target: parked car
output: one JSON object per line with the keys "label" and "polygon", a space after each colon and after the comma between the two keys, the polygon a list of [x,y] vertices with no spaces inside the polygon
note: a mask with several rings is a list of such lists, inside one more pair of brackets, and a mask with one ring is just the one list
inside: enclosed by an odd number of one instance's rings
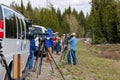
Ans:
{"label": "parked car", "polygon": [[[2,46],[2,49],[1,50],[3,55],[4,55],[7,62],[8,67],[9,66],[11,72],[12,70],[12,65],[13,59],[13,55],[17,54],[21,54],[22,62],[21,60],[22,64],[21,62],[22,66],[21,64],[22,68],[22,72],[25,68],[28,60],[29,52],[29,40],[26,38],[27,34],[27,29],[28,31],[27,26],[26,19],[22,14],[15,10],[14,10],[7,6],[3,4],[0,4],[0,42]],[[0,80],[7,80],[5,79],[9,76],[6,73],[5,67],[3,67],[0,63]]]}
{"label": "parked car", "polygon": [[[36,50],[34,54],[36,57],[38,54],[38,49],[40,39],[39,41],[39,39],[44,37],[44,35],[40,35],[46,33],[47,31],[47,29],[45,27],[36,25],[31,25],[33,26],[29,27],[30,34],[34,35],[35,40]],[[46,55],[44,51],[43,57],[46,57]],[[40,55],[39,54],[39,56],[40,56]]]}
{"label": "parked car", "polygon": [[47,30],[44,26],[34,25],[33,24],[31,28],[34,32],[41,33],[45,33]]}

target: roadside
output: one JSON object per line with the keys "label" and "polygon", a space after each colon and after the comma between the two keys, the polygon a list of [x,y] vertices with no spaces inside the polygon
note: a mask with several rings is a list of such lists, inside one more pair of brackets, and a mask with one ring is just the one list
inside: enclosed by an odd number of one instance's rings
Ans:
{"label": "roadside", "polygon": [[[61,80],[62,78],[59,72],[58,73],[58,68],[57,70],[56,66],[52,60],[52,66],[54,71],[53,73],[51,66],[49,65],[51,64],[46,62],[46,58],[43,58],[42,66],[41,71],[41,73],[38,77],[37,79],[37,72],[32,72],[32,70],[26,79],[27,80]],[[59,64],[60,55],[56,55],[54,52],[53,56],[57,64],[58,66]]]}
{"label": "roadside", "polygon": [[[67,65],[66,63],[66,59],[60,63],[59,64],[60,55],[53,54],[53,56],[63,73],[66,80],[119,80],[120,78],[120,60],[118,57],[117,59],[107,58],[103,56],[101,56],[100,57],[99,52],[103,52],[103,51],[108,49],[108,44],[107,46],[106,44],[106,46],[100,45],[101,46],[90,45],[86,44],[81,41],[79,41],[77,47],[77,56],[78,64],[74,66],[75,65]],[[55,63],[51,63],[53,64],[53,66],[55,73],[52,73],[52,71],[49,63],[46,63],[46,61],[44,57],[43,62],[42,70],[41,74],[38,79],[34,78],[35,74],[34,72],[31,72],[30,76],[25,80],[63,80],[56,67],[54,64]],[[119,45],[109,45],[110,46],[109,49],[114,49],[114,52],[119,51]],[[110,53],[113,54],[115,53]]]}

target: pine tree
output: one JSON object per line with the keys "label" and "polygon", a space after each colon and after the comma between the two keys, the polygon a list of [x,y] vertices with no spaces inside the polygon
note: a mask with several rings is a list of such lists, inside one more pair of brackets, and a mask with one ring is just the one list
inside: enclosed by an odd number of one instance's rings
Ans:
{"label": "pine tree", "polygon": [[84,16],[83,11],[81,11],[78,16],[78,21],[80,26],[78,30],[78,33],[80,30],[81,34],[81,37],[85,37],[86,33],[87,33],[86,28],[86,21]]}
{"label": "pine tree", "polygon": [[[116,4],[117,4],[117,30],[118,30],[118,40],[120,40],[120,1],[118,0],[116,1]],[[120,41],[119,41],[120,42]]]}
{"label": "pine tree", "polygon": [[32,15],[33,17],[32,12],[33,10],[31,5],[30,0],[27,5],[27,9],[26,7],[27,13],[27,17],[30,18],[31,18]]}
{"label": "pine tree", "polygon": [[21,12],[24,16],[25,9],[25,6],[23,4],[23,0],[21,0]]}
{"label": "pine tree", "polygon": [[62,17],[60,9],[58,7],[57,12],[57,16],[59,23],[62,33],[63,33],[62,28]]}

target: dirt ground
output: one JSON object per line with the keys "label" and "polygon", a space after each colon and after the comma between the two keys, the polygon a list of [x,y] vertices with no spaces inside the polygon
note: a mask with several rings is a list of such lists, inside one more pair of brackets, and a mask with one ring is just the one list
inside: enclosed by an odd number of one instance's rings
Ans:
{"label": "dirt ground", "polygon": [[[46,58],[44,57],[42,62],[41,74],[37,77],[37,72],[38,72],[38,70],[36,70],[36,72],[33,71],[29,71],[29,75],[27,76],[26,80],[61,80],[61,76],[60,73],[58,72],[58,69],[56,68],[56,66],[52,60],[52,67],[53,67],[53,71],[52,68],[51,68],[50,63],[48,63],[46,62]],[[59,59],[60,59],[60,54],[55,54],[54,52],[53,56],[58,66],[60,62],[59,62]],[[54,71],[54,72],[53,72]]]}

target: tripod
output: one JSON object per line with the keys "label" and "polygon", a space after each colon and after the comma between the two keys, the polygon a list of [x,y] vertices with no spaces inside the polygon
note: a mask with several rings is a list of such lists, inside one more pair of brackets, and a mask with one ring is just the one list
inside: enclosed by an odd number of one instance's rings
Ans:
{"label": "tripod", "polygon": [[[67,38],[66,36],[64,43],[63,41],[63,46],[66,45],[63,49],[62,54],[59,61],[61,62],[61,60],[64,60],[68,50],[69,39],[70,41],[71,37],[72,36],[68,36]],[[69,53],[70,52],[73,58],[74,55],[73,52],[72,54],[70,49]],[[76,58],[77,63],[78,61],[76,56]]]}
{"label": "tripod", "polygon": [[66,45],[63,49],[62,54],[59,61],[60,63],[63,59],[64,60],[68,50],[68,45]]}
{"label": "tripod", "polygon": [[[43,54],[45,49],[45,40],[47,40],[45,38],[43,40],[40,40],[40,43],[39,43],[39,52],[38,52],[39,53],[37,57],[39,57],[39,54],[40,54],[40,63],[39,63],[38,72],[37,72],[37,77],[38,77],[38,75],[40,75],[41,74],[41,67],[42,67]],[[63,75],[60,69],[58,66],[52,55],[52,54],[49,54],[52,59],[54,63],[55,64],[63,79],[63,80],[65,80],[64,76]],[[54,73],[51,61],[49,62],[52,70]],[[50,53],[50,51],[47,49],[47,51]],[[41,53],[41,54],[40,53]]]}
{"label": "tripod", "polygon": [[64,60],[68,50],[68,43],[69,37],[66,36],[64,41],[63,44],[63,49],[62,54],[59,61],[60,63],[63,59]]}

